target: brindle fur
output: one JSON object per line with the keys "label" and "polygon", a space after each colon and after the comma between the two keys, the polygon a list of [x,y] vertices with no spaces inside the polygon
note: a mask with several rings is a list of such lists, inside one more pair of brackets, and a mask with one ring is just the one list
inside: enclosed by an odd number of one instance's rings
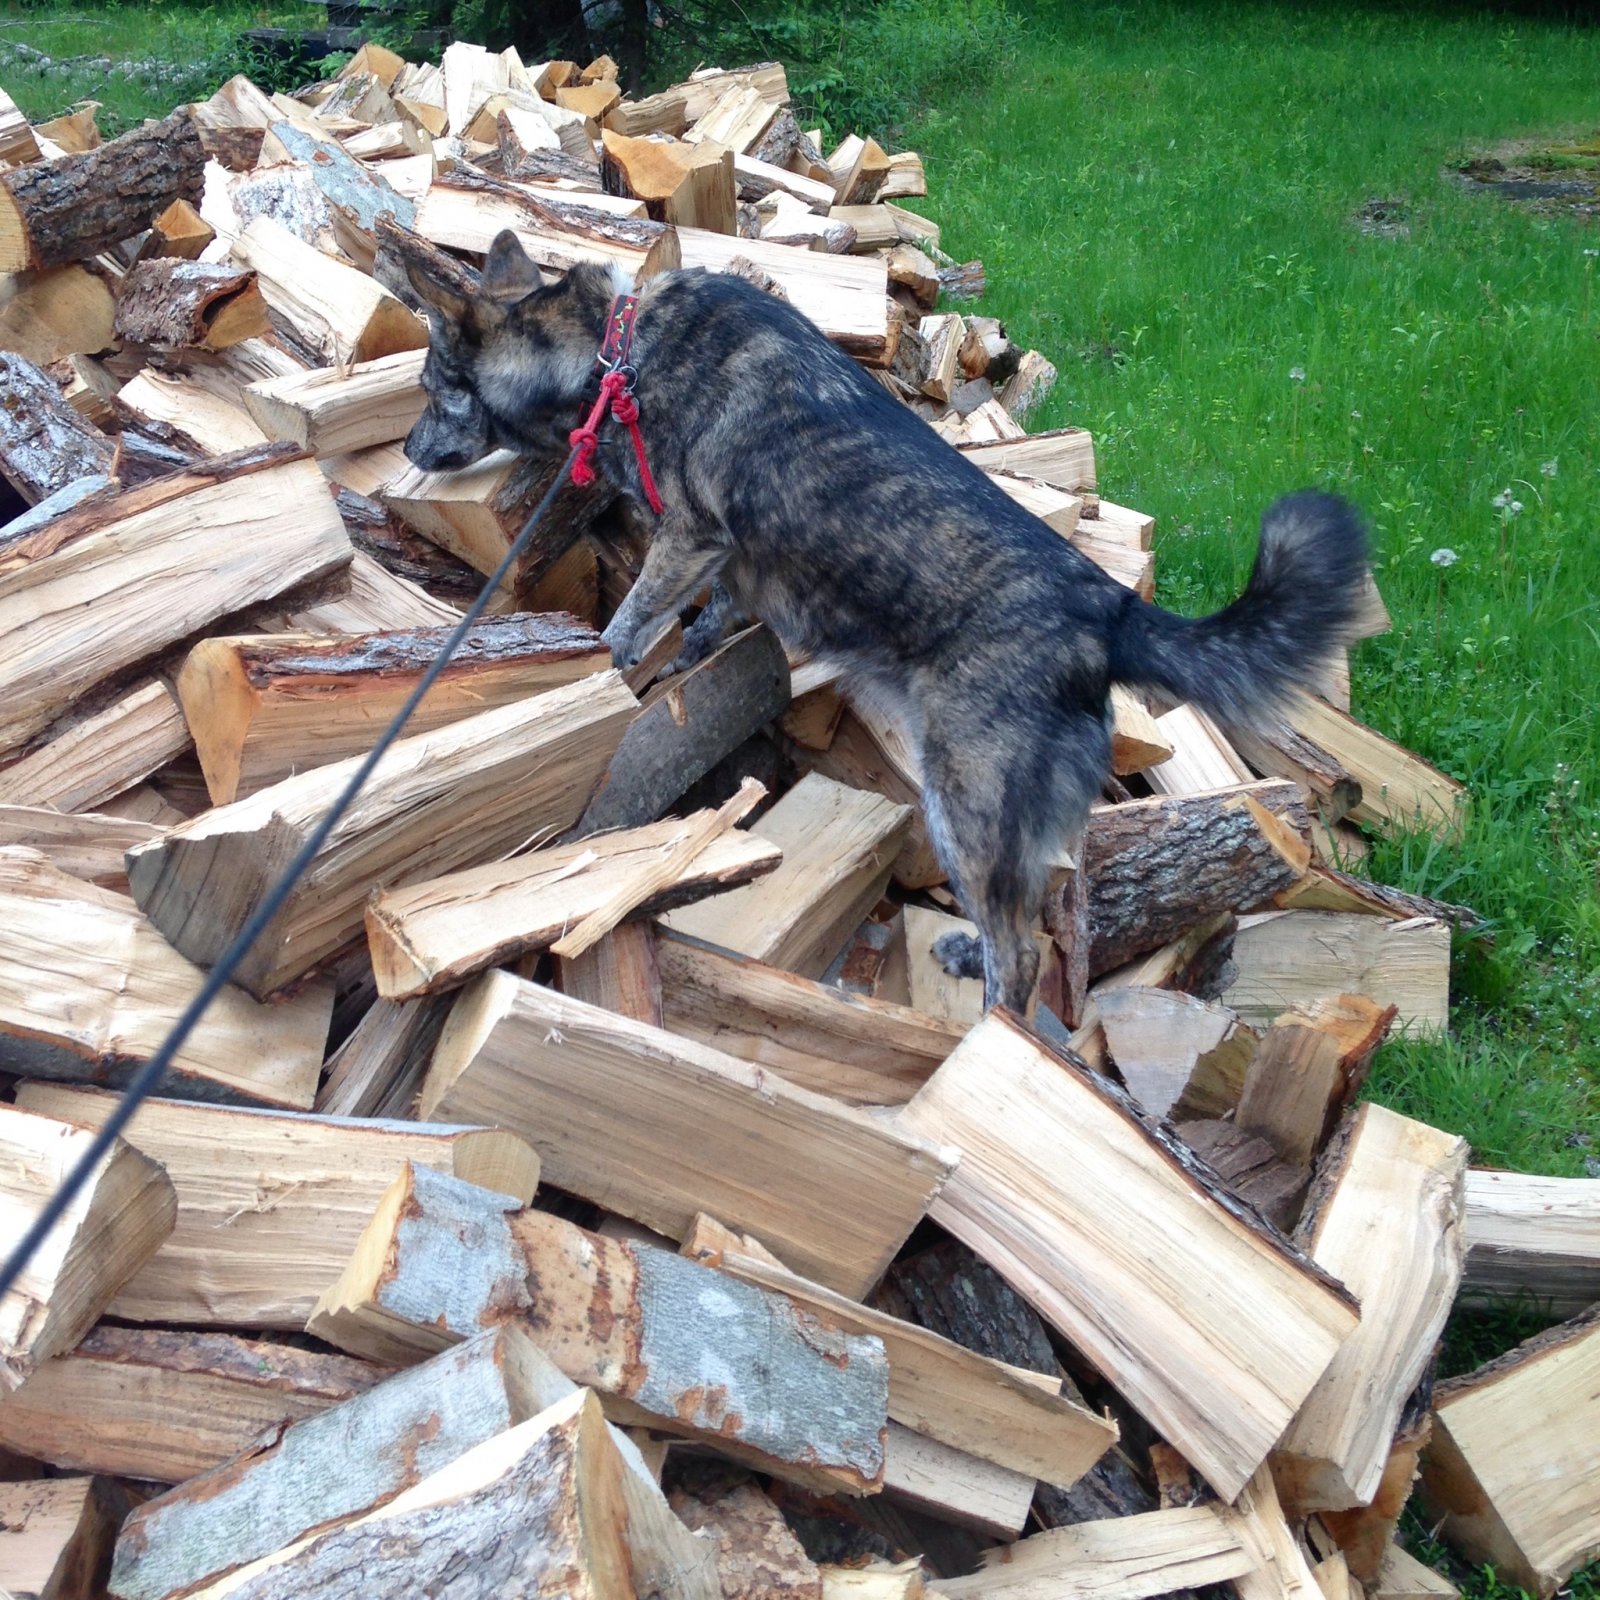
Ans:
{"label": "brindle fur", "polygon": [[[724,595],[692,633],[691,650],[708,648],[727,610],[738,607],[767,623],[787,645],[836,662],[903,725],[921,760],[925,822],[952,885],[979,931],[986,1003],[1025,1008],[1039,961],[1030,930],[1052,862],[1081,829],[1110,767],[1109,685],[1149,686],[1235,723],[1260,719],[1292,684],[1311,682],[1353,630],[1367,568],[1364,528],[1352,507],[1311,490],[1283,497],[1265,514],[1255,567],[1243,595],[1214,616],[1188,620],[1141,601],[1011,499],[823,337],[799,311],[736,277],[694,270],[666,272],[642,286],[632,353],[644,436],[665,509],[658,518],[646,511],[630,440],[614,423],[604,428],[598,466],[652,530],[643,572],[604,633],[618,665],[631,666],[694,595],[717,583]],[[411,263],[412,284],[432,309],[426,411],[406,442],[407,455],[423,468],[462,467],[496,446],[561,455],[581,405],[595,394],[594,360],[615,285],[608,270],[582,266],[546,286],[509,232],[497,238],[475,292],[463,293],[458,268],[442,276]],[[975,942],[956,939],[938,952],[954,970],[974,971]]]}

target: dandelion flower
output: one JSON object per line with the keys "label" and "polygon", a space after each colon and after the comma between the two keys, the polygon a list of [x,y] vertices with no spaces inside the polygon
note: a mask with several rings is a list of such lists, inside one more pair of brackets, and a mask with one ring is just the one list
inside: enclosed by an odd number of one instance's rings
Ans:
{"label": "dandelion flower", "polygon": [[1459,558],[1455,551],[1447,547],[1442,547],[1432,552],[1430,560],[1433,564],[1441,568],[1446,568],[1456,563]]}

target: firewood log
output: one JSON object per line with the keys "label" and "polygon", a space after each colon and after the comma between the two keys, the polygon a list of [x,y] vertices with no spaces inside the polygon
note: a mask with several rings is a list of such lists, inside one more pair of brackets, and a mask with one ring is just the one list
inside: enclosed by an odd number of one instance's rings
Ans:
{"label": "firewood log", "polygon": [[106,1478],[70,1477],[19,1483],[0,1483],[0,1590],[15,1600],[97,1600],[103,1595],[117,1529],[133,1500],[126,1486]]}
{"label": "firewood log", "polygon": [[22,847],[40,852],[53,866],[78,879],[125,894],[127,887],[124,853],[128,848],[156,836],[161,831],[158,825],[133,818],[92,812],[79,814],[65,813],[51,807],[0,803],[0,848]]}
{"label": "firewood log", "polygon": [[[153,1099],[143,1106],[128,1129],[128,1143],[165,1166],[178,1193],[178,1221],[172,1236],[111,1303],[111,1314],[125,1321],[259,1329],[301,1329],[318,1296],[340,1274],[376,1203],[405,1161],[437,1168],[527,1201],[538,1179],[538,1159],[523,1139],[502,1130],[260,1112]],[[97,1128],[116,1102],[107,1092],[29,1082],[19,1088],[19,1105],[28,1110]]]}
{"label": "firewood log", "polygon": [[674,1237],[703,1209],[761,1237],[799,1270],[845,1293],[860,1293],[875,1280],[935,1194],[946,1172],[940,1150],[704,1046],[601,1010],[502,972],[490,972],[463,991],[436,1051],[418,1108],[423,1117],[473,1117],[479,1107],[496,1123],[525,1132],[540,1151],[550,1181],[577,1194],[601,1197],[609,1208]]}
{"label": "firewood log", "polygon": [[1212,720],[1192,706],[1183,703],[1154,720],[1159,737],[1166,741],[1172,754],[1143,770],[1152,791],[1166,795],[1193,794],[1251,782],[1253,775],[1242,757]]}
{"label": "firewood log", "polygon": [[1374,1580],[1364,1587],[1364,1593],[1372,1600],[1459,1600],[1460,1591],[1446,1578],[1414,1557],[1398,1542],[1391,1542],[1384,1554],[1384,1559]]}
{"label": "firewood log", "polygon": [[1322,1600],[1322,1593],[1303,1548],[1280,1505],[1269,1470],[1261,1468],[1240,1493],[1228,1521],[1253,1559],[1250,1566],[1233,1580],[1238,1600]]}
{"label": "firewood log", "polygon": [[807,976],[820,976],[866,913],[882,896],[895,857],[910,822],[910,809],[811,773],[760,819],[761,837],[783,850],[783,863],[764,880],[662,917],[663,923],[675,931]]}
{"label": "firewood log", "polygon": [[1324,1157],[1295,1239],[1322,1267],[1337,1275],[1362,1303],[1361,1325],[1340,1350],[1280,1440],[1271,1462],[1280,1500],[1293,1509],[1342,1509],[1369,1504],[1377,1494],[1405,1400],[1425,1374],[1460,1280],[1463,1252],[1463,1181],[1468,1147],[1460,1139],[1368,1103],[1358,1108]]}
{"label": "firewood log", "polygon": [[1149,1115],[1175,1121],[1222,1117],[1233,1111],[1244,1088],[1259,1039],[1229,1008],[1182,993],[1155,988],[1127,986],[1097,994],[1094,1004],[1109,1052],[1126,1086]]}
{"label": "firewood log", "polygon": [[[173,1231],[177,1210],[174,1186],[160,1165],[119,1138],[46,1237],[11,1289],[0,1300],[0,1396],[15,1389],[52,1356],[71,1348],[96,1320],[124,1283],[148,1261]],[[90,1145],[93,1135],[75,1124],[6,1105],[0,1107],[0,1212],[8,1251],[31,1227]]]}
{"label": "firewood log", "polygon": [[14,277],[15,293],[0,308],[0,348],[43,366],[75,354],[94,354],[113,345],[114,295],[104,276],[79,262]]}
{"label": "firewood log", "polygon": [[1062,428],[1007,441],[963,447],[963,453],[975,464],[988,469],[1002,469],[1043,480],[1066,492],[1075,494],[1096,488],[1093,436],[1081,428]]}
{"label": "firewood log", "polygon": [[853,1105],[890,1105],[909,1099],[963,1036],[963,1025],[929,1017],[903,1006],[869,998],[664,932],[654,946],[659,978],[660,1023],[678,1036],[694,1039],[753,1064],[771,1069],[793,1084]]}
{"label": "firewood log", "polygon": [[1600,1506],[1593,1492],[1600,1465],[1600,1313],[1600,1306],[1526,1341],[1475,1372],[1437,1386],[1432,1437],[1423,1454],[1422,1492],[1425,1509],[1443,1538],[1473,1562],[1490,1562],[1503,1580],[1546,1598],[1554,1593],[1571,1572],[1600,1555]]}
{"label": "firewood log", "polygon": [[11,166],[20,166],[38,160],[41,154],[32,128],[27,117],[7,94],[0,89],[0,160]]}
{"label": "firewood log", "polygon": [[[933,1218],[992,1262],[1228,1498],[1242,1489],[1359,1320],[1351,1298],[1326,1274],[1211,1188],[1204,1168],[1184,1165],[1183,1151],[1144,1124],[1108,1086],[1049,1051],[1005,1013],[992,1013],[977,1026],[898,1116],[906,1128],[961,1149],[961,1162],[930,1209]],[[1196,1267],[1207,1261],[1227,1260],[1227,1270]]]}
{"label": "firewood log", "polygon": [[33,534],[0,545],[0,756],[21,746],[89,689],[227,616],[339,571],[350,559],[350,544],[321,475],[310,462],[287,458],[280,447],[177,474],[115,496],[93,498]]}
{"label": "firewood log", "polygon": [[164,257],[130,268],[118,291],[114,330],[118,338],[162,349],[193,347],[215,350],[268,333],[270,326],[266,303],[251,272],[221,265]]}
{"label": "firewood log", "polygon": [[[510,1201],[425,1169],[409,1168],[389,1189],[339,1281],[326,1292],[310,1322],[312,1332],[344,1349],[404,1362],[517,1318],[569,1379],[596,1388],[613,1420],[689,1437],[795,1483],[855,1494],[874,1492],[882,1473],[888,1377],[883,1349],[877,1340],[842,1332],[796,1310],[788,1300],[727,1278],[667,1250],[607,1238],[540,1210],[518,1211]],[[471,1239],[478,1264],[470,1285],[453,1263],[464,1237]]]}
{"label": "firewood log", "polygon": [[521,1327],[509,1326],[481,1334],[323,1410],[291,1422],[246,1445],[239,1453],[136,1508],[119,1535],[111,1583],[120,1600],[165,1600],[217,1582],[314,1531],[344,1524],[390,1501],[430,1473],[446,1467],[485,1440],[520,1424],[573,1393],[573,1387]]}
{"label": "firewood log", "polygon": [[736,232],[735,156],[729,148],[714,141],[694,144],[630,138],[607,129],[601,134],[604,152],[601,173],[609,192],[634,197],[644,202],[652,219],[663,223],[696,227],[729,234]]}
{"label": "firewood log", "polygon": [[217,1333],[131,1328],[102,1323],[73,1348],[43,1364],[0,1405],[0,1444],[36,1455],[63,1469],[113,1474],[161,1483],[180,1482],[221,1463],[266,1433],[366,1392],[389,1370],[347,1357]]}
{"label": "firewood log", "polygon": [[207,458],[261,449],[270,441],[249,415],[237,393],[227,394],[228,384],[206,385],[191,374],[168,374],[147,366],[118,392],[114,405],[130,423],[152,422],[165,426]]}
{"label": "firewood log", "polygon": [[449,1010],[448,995],[403,1002],[377,1000],[366,1011],[347,1038],[328,1058],[324,1080],[313,1109],[325,1115],[385,1118],[405,1117],[412,1107]]}
{"label": "firewood log", "polygon": [[683,1525],[715,1545],[717,1569],[723,1600],[822,1600],[822,1580],[819,1572],[773,1500],[753,1484],[676,1486],[668,1492],[668,1503]]}
{"label": "firewood log", "polygon": [[1402,1514],[1412,1494],[1421,1452],[1431,1435],[1430,1384],[1425,1384],[1409,1398],[1392,1441],[1376,1495],[1369,1506],[1319,1513],[1317,1519],[1344,1555],[1349,1574],[1365,1586],[1378,1580]]}
{"label": "firewood log", "polygon": [[[221,806],[311,767],[363,753],[414,687],[452,630],[439,626],[325,639],[303,634],[213,636],[191,650],[175,680],[213,803]],[[501,616],[476,623],[406,727],[410,737],[578,681],[610,664],[597,635],[559,614]]]}
{"label": "firewood log", "polygon": [[557,1593],[604,1596],[648,1593],[664,1600],[716,1600],[719,1591],[712,1552],[673,1518],[657,1488],[631,1469],[592,1392],[576,1391],[525,1423],[493,1437],[366,1517],[301,1542],[202,1592],[215,1600],[285,1600],[359,1593],[374,1600],[395,1600],[446,1585],[483,1600],[506,1593]]}
{"label": "firewood log", "polygon": [[778,847],[723,820],[719,831],[686,856],[679,848],[694,825],[717,820],[717,813],[704,812],[687,819],[672,819],[621,831],[377,893],[366,909],[368,940],[380,996],[398,1001],[459,986],[477,971],[553,945],[562,956],[582,954],[560,948],[587,919],[621,903],[621,914],[713,894],[776,869],[783,856]]}
{"label": "firewood log", "polygon": [[[83,1082],[119,1084],[155,1054],[205,975],[168,945],[126,897],[70,876],[33,851],[12,846],[0,852],[0,1064],[20,1074]],[[169,1085],[197,1098],[298,1109],[310,1107],[333,1000],[331,987],[319,983],[278,1006],[263,1006],[230,984],[215,1000],[171,1062]]]}
{"label": "firewood log", "polygon": [[245,391],[246,404],[259,425],[271,437],[298,444],[321,459],[403,438],[421,414],[426,398],[420,386],[423,351],[404,351],[346,369],[318,369],[286,377],[258,381]]}
{"label": "firewood log", "polygon": [[989,1539],[1011,1541],[1019,1537],[1027,1520],[1037,1485],[1036,1480],[943,1444],[891,1420],[886,1431],[882,1501],[892,1502],[896,1511],[903,1507]]}
{"label": "firewood log", "polygon": [[1558,1315],[1570,1316],[1600,1299],[1600,1179],[1555,1178],[1473,1168],[1466,1177],[1466,1235],[1468,1249],[1462,1289],[1464,1303],[1481,1304],[1525,1293]]}
{"label": "firewood log", "polygon": [[[406,883],[477,863],[517,846],[541,831],[558,832],[571,825],[613,753],[637,704],[616,673],[606,673],[397,742],[370,776],[358,807],[325,843],[312,867],[234,973],[242,988],[263,997],[279,991],[351,942],[361,929],[364,899],[375,880]],[[191,959],[213,963],[267,893],[296,841],[307,838],[362,758],[353,757],[288,778],[173,830],[128,856],[132,892],[149,916]]]}
{"label": "firewood log", "polygon": [[107,473],[112,457],[112,444],[99,429],[84,419],[65,399],[56,384],[34,364],[21,356],[0,350],[0,475],[32,506],[77,480]]}
{"label": "firewood log", "polygon": [[204,156],[197,128],[185,108],[160,121],[132,131],[89,153],[52,162],[16,168],[0,176],[0,272],[14,272],[61,264],[102,251],[141,231],[176,198],[196,202],[200,197]]}

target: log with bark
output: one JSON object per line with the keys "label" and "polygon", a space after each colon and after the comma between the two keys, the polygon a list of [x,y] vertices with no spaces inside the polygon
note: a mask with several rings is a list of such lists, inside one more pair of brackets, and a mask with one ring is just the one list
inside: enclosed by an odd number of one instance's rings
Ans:
{"label": "log with bark", "polygon": [[1466,1261],[1461,1296],[1467,1304],[1493,1304],[1496,1300],[1523,1296],[1558,1316],[1570,1316],[1600,1300],[1600,1179],[1547,1177],[1473,1168],[1466,1177]]}
{"label": "log with bark", "polygon": [[24,356],[0,350],[0,475],[30,504],[36,504],[82,478],[104,477],[109,468],[114,447],[104,434],[67,403],[56,383]]}
{"label": "log with bark", "polygon": [[[301,1329],[319,1294],[337,1278],[379,1199],[405,1161],[438,1169],[527,1201],[538,1179],[538,1159],[524,1140],[503,1130],[279,1114],[152,1099],[143,1106],[128,1129],[128,1144],[165,1167],[178,1193],[178,1218],[172,1236],[111,1302],[110,1314],[125,1322],[259,1329]],[[22,1109],[96,1128],[108,1117],[116,1098],[101,1091],[27,1082],[18,1091]]]}
{"label": "log with bark", "polygon": [[[324,1294],[309,1324],[311,1332],[345,1350],[403,1363],[516,1319],[569,1378],[597,1390],[614,1420],[692,1438],[800,1485],[855,1494],[874,1492],[881,1478],[889,1371],[878,1340],[842,1332],[776,1295],[733,1281],[670,1251],[604,1237],[543,1211],[520,1211],[507,1199],[422,1168],[407,1168],[386,1193],[341,1276]],[[478,1267],[468,1283],[454,1265],[464,1238],[472,1242]]]}
{"label": "log with bark", "polygon": [[125,275],[118,292],[114,330],[118,338],[165,351],[193,347],[214,351],[268,333],[270,326],[267,307],[252,272],[215,264],[164,257],[137,265]]}

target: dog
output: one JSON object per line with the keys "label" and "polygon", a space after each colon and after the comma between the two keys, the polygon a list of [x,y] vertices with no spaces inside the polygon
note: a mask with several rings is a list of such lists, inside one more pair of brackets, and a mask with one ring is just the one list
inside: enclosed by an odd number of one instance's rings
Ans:
{"label": "dog", "polygon": [[[839,350],[797,309],[737,276],[668,270],[641,286],[630,361],[648,459],[665,509],[649,513],[630,438],[613,423],[603,429],[596,465],[651,531],[640,577],[603,632],[617,666],[630,667],[702,590],[715,596],[686,634],[686,657],[704,654],[734,610],[760,618],[788,647],[834,662],[899,721],[921,762],[923,813],[931,842],[980,938],[945,936],[934,952],[951,972],[983,978],[985,1003],[1024,1012],[1038,971],[1032,928],[1053,860],[1080,835],[1111,768],[1110,686],[1116,682],[1192,702],[1228,724],[1260,724],[1295,685],[1313,685],[1357,628],[1369,568],[1364,521],[1344,499],[1310,489],[1286,495],[1265,512],[1254,566],[1242,595],[1216,614],[1191,620],[1142,601],[1019,505]],[[498,235],[477,278],[450,258],[404,264],[430,316],[430,344],[422,375],[428,404],[404,445],[420,468],[461,469],[497,447],[562,458],[582,406],[597,393],[596,355],[618,282],[607,268],[582,264],[547,284],[510,231]]]}

